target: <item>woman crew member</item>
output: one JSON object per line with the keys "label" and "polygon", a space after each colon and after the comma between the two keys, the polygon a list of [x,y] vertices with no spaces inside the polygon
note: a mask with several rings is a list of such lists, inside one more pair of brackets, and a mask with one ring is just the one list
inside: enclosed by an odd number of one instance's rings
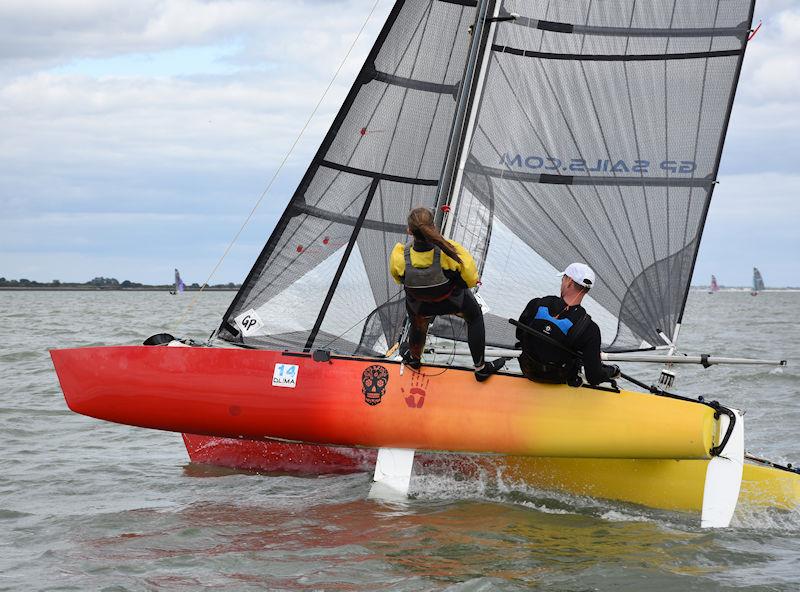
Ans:
{"label": "woman crew member", "polygon": [[406,364],[415,369],[420,368],[422,352],[430,322],[436,315],[457,314],[466,321],[469,347],[474,364],[476,380],[483,382],[504,365],[505,360],[501,358],[489,363],[484,361],[485,330],[482,312],[476,298],[469,289],[478,284],[478,275],[475,261],[466,249],[455,241],[445,239],[435,226],[432,211],[422,206],[410,210],[407,232],[414,239],[404,245],[398,242],[391,253],[389,265],[391,274],[397,283],[404,285],[406,297],[406,306],[410,321],[408,345],[401,348],[401,354]]}

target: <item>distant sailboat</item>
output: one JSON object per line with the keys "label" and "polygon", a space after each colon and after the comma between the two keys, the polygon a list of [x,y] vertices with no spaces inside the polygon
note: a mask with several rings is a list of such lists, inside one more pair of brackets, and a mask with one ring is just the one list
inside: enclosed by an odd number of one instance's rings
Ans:
{"label": "distant sailboat", "polygon": [[176,268],[174,271],[174,290],[169,292],[174,295],[183,293],[185,289],[185,285],[180,276],[179,270]]}
{"label": "distant sailboat", "polygon": [[713,294],[719,291],[719,288],[716,277],[712,274],[710,284],[708,292],[709,294]]}
{"label": "distant sailboat", "polygon": [[753,269],[753,286],[751,292],[751,296],[757,296],[759,292],[764,290],[765,288],[762,276],[759,270],[755,266]]}

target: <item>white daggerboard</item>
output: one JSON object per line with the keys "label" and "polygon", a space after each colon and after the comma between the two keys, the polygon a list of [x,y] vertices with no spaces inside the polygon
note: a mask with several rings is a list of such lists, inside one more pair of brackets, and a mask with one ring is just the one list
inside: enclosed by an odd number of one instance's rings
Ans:
{"label": "white daggerboard", "polygon": [[[701,528],[723,528],[729,526],[736,508],[742,480],[744,456],[744,432],[743,419],[740,412],[733,409],[736,419],[732,434],[721,454],[711,459],[707,468],[703,499],[701,521]],[[730,420],[726,415],[722,415],[720,423],[720,433],[725,434]]]}
{"label": "white daggerboard", "polygon": [[413,468],[414,455],[415,451],[411,449],[381,448],[378,453],[373,482],[369,495],[370,498],[391,499],[400,499],[406,497],[409,490],[411,473]]}

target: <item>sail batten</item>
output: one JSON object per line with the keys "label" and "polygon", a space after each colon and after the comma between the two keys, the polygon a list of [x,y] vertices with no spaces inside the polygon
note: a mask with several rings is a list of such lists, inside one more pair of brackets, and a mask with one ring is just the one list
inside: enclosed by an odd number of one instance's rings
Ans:
{"label": "sail batten", "polygon": [[438,179],[428,179],[413,177],[408,177],[390,174],[353,167],[325,160],[319,162],[320,166],[374,179],[391,181],[416,185],[420,185],[435,186],[439,183]]}
{"label": "sail batten", "polygon": [[[495,178],[501,178],[508,181],[516,180],[521,182],[569,185],[625,186],[696,187],[708,188],[716,181],[708,178],[691,178],[646,177],[590,176],[578,176],[566,174],[530,173],[482,165],[476,163],[466,167],[470,172]],[[613,169],[613,163],[600,160],[600,164],[595,163],[598,168]],[[580,169],[586,169],[586,162],[574,165]]]}
{"label": "sail batten", "polygon": [[715,37],[730,36],[742,38],[747,36],[750,32],[750,28],[743,24],[734,27],[702,28],[695,27],[689,28],[647,28],[627,27],[593,26],[519,17],[510,22],[515,25],[538,29],[545,31],[561,33],[604,36],[619,37]]}
{"label": "sail batten", "polygon": [[493,45],[492,50],[499,53],[505,53],[523,57],[554,60],[591,61],[625,62],[634,61],[691,60],[689,59],[726,57],[740,55],[743,50],[723,50],[658,54],[587,54],[543,52],[534,50],[528,50],[502,45]]}

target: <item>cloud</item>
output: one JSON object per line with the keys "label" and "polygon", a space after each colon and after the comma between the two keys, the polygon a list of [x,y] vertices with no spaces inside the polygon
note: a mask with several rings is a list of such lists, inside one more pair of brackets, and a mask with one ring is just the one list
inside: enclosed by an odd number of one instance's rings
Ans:
{"label": "cloud", "polygon": [[[338,63],[344,43],[353,40],[360,19],[367,14],[373,2],[354,0],[319,2],[287,2],[280,0],[142,0],[135,2],[120,0],[5,0],[0,6],[0,71],[29,72],[81,58],[108,58],[121,55],[155,53],[176,48],[205,46],[235,41],[243,45],[239,63],[263,68],[266,61],[279,66],[291,62],[291,69],[331,71],[331,65]],[[385,15],[385,8],[377,16],[368,34],[375,33]]]}
{"label": "cloud", "polygon": [[[185,266],[192,277],[200,277],[212,267],[243,220],[307,118],[371,8],[374,0],[309,1],[257,0],[5,0],[0,3],[0,243],[0,276],[48,280],[61,274],[62,279],[85,280],[97,275],[123,275],[136,281],[163,281],[164,270]],[[757,230],[759,259],[787,260],[785,248],[798,248],[790,235],[798,226],[799,205],[795,204],[797,139],[800,126],[800,8],[795,0],[763,0],[756,9],[765,23],[749,47],[722,161],[723,166],[697,268],[719,270],[753,258],[731,234]],[[394,2],[381,0],[375,15],[289,164],[216,280],[242,281],[332,120]],[[798,277],[800,270],[794,261],[781,271],[764,271],[770,277]]]}
{"label": "cloud", "polygon": [[[206,239],[219,249],[206,260],[208,270],[227,245],[307,119],[351,43],[360,24],[373,2],[180,2],[59,2],[35,3],[5,2],[0,5],[0,45],[15,48],[0,53],[0,202],[4,215],[0,225],[0,249],[14,257],[5,257],[2,268],[23,270],[31,249],[79,249],[122,253],[142,242],[143,228],[150,226],[165,252],[185,250],[190,240],[193,252],[206,251],[196,243]],[[264,204],[250,230],[257,241],[249,259],[229,276],[238,281],[244,276],[339,107],[383,20],[376,15]],[[155,212],[182,217],[179,234],[163,220],[143,217]],[[71,230],[54,221],[60,216],[71,216]],[[140,278],[147,280],[152,263],[143,261]],[[130,215],[127,225],[117,216]],[[31,238],[44,232],[44,241]],[[92,268],[82,274],[98,275]]]}

